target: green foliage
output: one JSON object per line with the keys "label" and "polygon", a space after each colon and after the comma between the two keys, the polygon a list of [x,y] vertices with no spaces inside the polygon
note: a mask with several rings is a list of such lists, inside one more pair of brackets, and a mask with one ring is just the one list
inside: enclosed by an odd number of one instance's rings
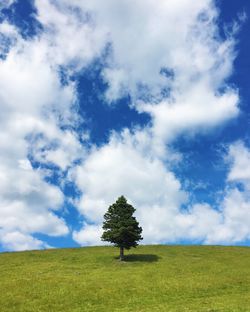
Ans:
{"label": "green foliage", "polygon": [[136,219],[133,215],[135,211],[135,209],[132,205],[128,204],[126,199],[124,196],[120,196],[115,203],[110,206],[107,212],[104,216],[103,230],[104,230],[102,237],[102,241],[107,241],[113,243],[117,247],[128,249],[132,247],[136,247],[138,245],[138,241],[143,239],[141,238],[142,229]]}
{"label": "green foliage", "polygon": [[165,311],[178,312],[182,311],[189,312],[245,312],[250,311],[250,247],[188,246],[138,246],[135,250],[127,252],[126,262],[119,262],[116,258],[117,249],[112,247],[88,247],[72,249],[54,249],[43,251],[35,251],[11,253],[0,253],[1,280],[0,285],[0,312],[43,312],[47,311],[60,312],[135,312],[156,312]]}

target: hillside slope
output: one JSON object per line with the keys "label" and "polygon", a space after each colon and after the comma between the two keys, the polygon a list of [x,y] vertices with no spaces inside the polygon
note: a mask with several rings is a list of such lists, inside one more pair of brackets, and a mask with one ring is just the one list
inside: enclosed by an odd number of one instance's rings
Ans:
{"label": "hillside slope", "polygon": [[118,250],[112,247],[93,247],[74,249],[61,249],[0,254],[1,281],[0,286],[0,310],[4,312],[11,311],[61,311],[68,311],[72,312],[81,311],[109,312],[114,311],[126,312],[131,311],[145,312],[158,311],[214,311],[250,311],[250,248],[246,247],[187,246],[141,246],[127,253],[127,262],[121,263],[115,258],[118,254]]}

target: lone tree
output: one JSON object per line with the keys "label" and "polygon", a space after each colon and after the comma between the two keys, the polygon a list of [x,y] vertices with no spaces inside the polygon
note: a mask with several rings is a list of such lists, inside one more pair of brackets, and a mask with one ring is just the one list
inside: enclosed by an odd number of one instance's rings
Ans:
{"label": "lone tree", "polygon": [[104,216],[103,231],[104,229],[101,239],[104,241],[112,242],[115,246],[120,248],[120,261],[124,260],[124,249],[129,249],[138,245],[138,241],[143,239],[141,235],[142,229],[136,219],[133,215],[135,209],[132,205],[128,204],[126,199],[124,196],[120,196],[115,203],[110,206]]}

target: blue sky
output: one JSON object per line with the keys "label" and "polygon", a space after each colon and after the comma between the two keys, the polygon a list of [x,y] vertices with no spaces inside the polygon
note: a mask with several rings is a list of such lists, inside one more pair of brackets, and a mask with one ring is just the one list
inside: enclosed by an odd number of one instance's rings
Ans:
{"label": "blue sky", "polygon": [[0,119],[1,123],[0,148],[0,251],[94,245],[100,244],[102,217],[109,206],[122,194],[135,206],[137,217],[143,228],[144,243],[250,245],[250,148],[249,127],[250,123],[249,58],[249,26],[250,6],[247,1],[221,1],[202,0],[197,3],[190,0],[153,1],[79,0],[5,0],[0,3]]}

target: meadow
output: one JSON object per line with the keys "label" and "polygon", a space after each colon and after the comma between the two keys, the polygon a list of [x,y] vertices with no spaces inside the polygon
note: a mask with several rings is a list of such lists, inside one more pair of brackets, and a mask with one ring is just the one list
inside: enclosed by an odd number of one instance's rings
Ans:
{"label": "meadow", "polygon": [[165,246],[153,245],[151,246],[141,246],[126,253],[126,262],[121,262],[117,259],[118,249],[111,247],[90,247],[70,249],[57,249],[0,254],[1,279],[0,284],[0,311],[32,311],[37,312],[41,311],[80,312],[80,311],[107,312],[117,311],[122,312],[134,311],[138,312],[169,311],[199,311],[213,312],[220,311],[230,312],[241,311],[250,311],[250,247],[190,246]]}

